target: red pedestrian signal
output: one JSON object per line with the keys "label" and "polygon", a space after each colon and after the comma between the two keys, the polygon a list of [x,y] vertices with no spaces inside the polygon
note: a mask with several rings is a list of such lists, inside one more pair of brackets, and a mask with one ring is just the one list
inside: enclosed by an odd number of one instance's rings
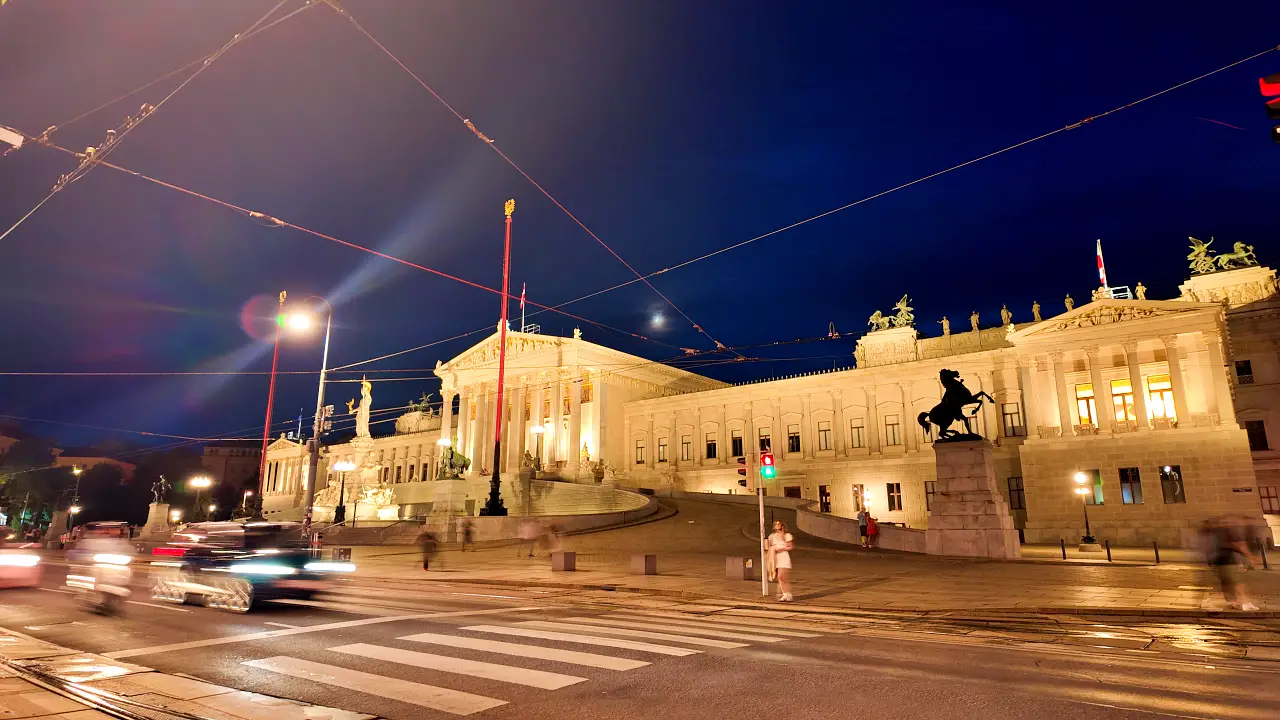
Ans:
{"label": "red pedestrian signal", "polygon": [[774,457],[772,453],[766,452],[762,452],[760,456],[760,465],[761,463],[760,475],[762,479],[774,479],[776,476],[776,467],[774,463]]}
{"label": "red pedestrian signal", "polygon": [[[1260,79],[1260,90],[1263,96],[1271,99],[1266,102],[1266,106],[1268,117],[1273,120],[1280,120],[1280,72]],[[1274,125],[1271,134],[1273,142],[1280,144],[1280,125]]]}
{"label": "red pedestrian signal", "polygon": [[748,483],[746,478],[747,470],[745,466],[746,462],[745,458],[739,457],[737,460],[738,466],[737,473],[743,477],[738,480],[738,484],[743,487],[747,487]]}

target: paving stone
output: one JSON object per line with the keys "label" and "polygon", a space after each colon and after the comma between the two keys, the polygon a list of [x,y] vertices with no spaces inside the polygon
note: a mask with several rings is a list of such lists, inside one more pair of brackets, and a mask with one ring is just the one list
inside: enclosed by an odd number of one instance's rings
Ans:
{"label": "paving stone", "polygon": [[43,690],[33,690],[33,691],[0,695],[0,717],[9,720],[42,716],[85,709],[84,705],[51,692]]}

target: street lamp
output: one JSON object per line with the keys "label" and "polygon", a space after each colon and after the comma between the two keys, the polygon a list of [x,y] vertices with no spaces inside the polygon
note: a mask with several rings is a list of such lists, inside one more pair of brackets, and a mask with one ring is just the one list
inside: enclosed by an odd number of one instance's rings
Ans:
{"label": "street lamp", "polygon": [[213,483],[212,478],[202,475],[189,478],[188,485],[196,490],[196,499],[195,506],[198,510],[201,504],[201,495],[204,489],[210,488]]}
{"label": "street lamp", "polygon": [[217,504],[210,504],[207,509],[207,514],[206,518],[207,520],[211,519],[212,514],[217,510]]}
{"label": "street lamp", "polygon": [[[323,303],[326,309],[325,332],[312,436],[309,442],[309,460],[304,507],[303,530],[304,537],[309,537],[312,520],[319,455],[319,442],[325,420],[324,413],[324,396],[327,368],[327,361],[333,312],[331,304],[322,296],[310,296],[303,301],[318,300]],[[287,326],[294,332],[308,332],[315,324],[314,311],[294,311],[287,316]]]}
{"label": "street lamp", "polygon": [[340,482],[339,505],[334,509],[333,523],[338,524],[345,522],[345,507],[346,503],[345,490],[345,473],[355,469],[355,464],[350,461],[340,461],[333,464],[332,469],[340,473]]}
{"label": "street lamp", "polygon": [[278,308],[276,316],[272,366],[270,375],[269,388],[264,425],[259,468],[259,493],[265,488],[265,483],[268,459],[268,448],[270,441],[271,420],[274,400],[274,390],[278,364],[280,329],[285,321],[283,308],[287,295],[286,291],[280,291],[278,298]]}
{"label": "street lamp", "polygon": [[494,440],[494,451],[489,496],[480,514],[484,516],[507,516],[508,512],[501,497],[500,473],[502,452],[502,423],[505,412],[503,400],[506,354],[506,338],[508,319],[508,308],[510,300],[508,295],[512,216],[515,206],[515,200],[509,199],[504,203],[505,230],[502,289],[498,327],[499,335],[498,371],[496,389]]}
{"label": "street lamp", "polygon": [[[439,449],[437,453],[437,480],[444,476],[442,474],[443,468],[443,458],[444,448],[451,447],[452,443],[450,437],[443,436],[438,439],[436,444]],[[451,428],[443,428],[441,432],[450,432]]]}
{"label": "street lamp", "polygon": [[181,520],[182,514],[182,510],[178,509],[170,510],[170,520],[171,524],[177,524]]}
{"label": "street lamp", "polygon": [[247,512],[247,503],[249,498],[254,494],[254,490],[245,490],[242,497],[242,512]]}
{"label": "street lamp", "polygon": [[1087,487],[1088,477],[1084,472],[1077,472],[1074,477],[1077,486],[1074,490],[1075,493],[1081,496],[1085,523],[1085,535],[1081,538],[1081,543],[1087,545],[1096,545],[1096,540],[1091,533],[1088,511],[1088,505],[1087,498],[1092,492],[1092,488]]}

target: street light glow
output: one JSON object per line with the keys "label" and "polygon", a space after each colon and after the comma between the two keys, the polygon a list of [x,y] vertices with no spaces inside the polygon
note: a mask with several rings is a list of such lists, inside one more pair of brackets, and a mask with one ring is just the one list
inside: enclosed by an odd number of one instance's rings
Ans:
{"label": "street light glow", "polygon": [[310,330],[313,325],[313,321],[312,317],[309,313],[301,312],[292,312],[285,316],[285,321],[288,328],[293,331],[304,332]]}
{"label": "street light glow", "polygon": [[207,476],[197,476],[190,479],[188,484],[192,487],[198,489],[202,489],[210,487],[213,484],[212,479]]}
{"label": "street light glow", "polygon": [[450,439],[446,437],[442,437],[438,439],[436,444],[441,447],[448,447],[452,444]]}
{"label": "street light glow", "polygon": [[1087,476],[1082,472],[1077,472],[1074,477],[1075,482],[1082,485],[1087,482]]}
{"label": "street light glow", "polygon": [[82,511],[82,507],[78,505],[72,505],[69,509],[70,514],[75,515]]}
{"label": "street light glow", "polygon": [[1089,494],[1089,489],[1084,487],[1078,487],[1074,489],[1075,493],[1083,496]]}
{"label": "street light glow", "polygon": [[335,471],[342,472],[348,472],[355,469],[355,464],[350,461],[341,461],[334,463],[333,468]]}
{"label": "street light glow", "polygon": [[208,511],[211,513],[215,512],[217,509],[217,505],[215,504],[210,504],[208,507]]}

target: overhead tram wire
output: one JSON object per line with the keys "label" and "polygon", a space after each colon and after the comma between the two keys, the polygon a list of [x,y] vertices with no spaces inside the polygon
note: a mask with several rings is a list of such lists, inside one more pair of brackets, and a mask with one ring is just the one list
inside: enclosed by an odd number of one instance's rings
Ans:
{"label": "overhead tram wire", "polygon": [[[73,153],[82,160],[77,168],[59,178],[48,194],[16,222],[0,235],[0,242],[5,239],[66,186],[82,178],[115,150],[128,134],[141,124],[209,67],[228,50],[257,28],[289,0],[280,0],[275,6],[243,32],[236,35],[208,58],[203,60],[201,66],[185,80],[154,105],[144,104],[137,116],[130,116],[119,128],[108,131],[108,136],[101,145],[89,148],[83,153]],[[35,140],[50,144],[47,137],[52,128]]]}
{"label": "overhead tram wire", "polygon": [[[664,268],[649,273],[640,278],[628,280],[560,304],[552,306],[557,309],[619,289],[705,260],[841,212],[938,177],[1064,132],[1080,128],[1097,120],[1127,109],[1273,52],[1280,51],[1280,45],[1262,51],[1144,97],[1034,137],[924,176],[754,237]],[[540,314],[543,310],[531,312],[530,316]]]}
{"label": "overhead tram wire", "polygon": [[496,153],[602,247],[635,276],[634,282],[642,282],[688,322],[698,332],[711,341],[718,351],[731,351],[696,322],[667,296],[649,281],[648,277],[640,273],[563,204],[498,147],[497,143],[482,132],[469,119],[464,117],[449,103],[367,30],[347,11],[334,0],[330,0],[326,3],[348,21],[362,34],[408,74],[416,82],[437,100],[479,139]]}

